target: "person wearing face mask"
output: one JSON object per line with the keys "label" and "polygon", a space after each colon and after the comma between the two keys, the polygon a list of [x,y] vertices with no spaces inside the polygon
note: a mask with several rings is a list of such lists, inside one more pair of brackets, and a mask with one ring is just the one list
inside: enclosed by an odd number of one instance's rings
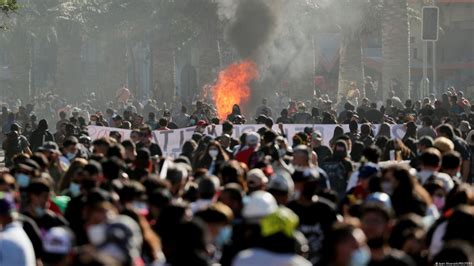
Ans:
{"label": "person wearing face mask", "polygon": [[328,176],[330,182],[331,188],[335,190],[338,194],[341,199],[343,197],[347,187],[349,178],[353,170],[353,166],[348,156],[348,146],[344,140],[337,140],[334,146],[333,153],[332,157],[331,157],[321,164],[321,168],[325,170]]}
{"label": "person wearing face mask", "polygon": [[26,206],[24,206],[22,214],[32,219],[39,227],[40,231],[45,232],[53,227],[62,226],[68,226],[68,222],[61,216],[59,216],[48,209],[49,207],[49,199],[51,191],[50,185],[46,179],[42,178],[36,178],[30,182],[27,188],[27,197]]}
{"label": "person wearing face mask", "polygon": [[367,246],[366,242],[366,238],[362,230],[351,225],[342,223],[335,223],[331,229],[323,244],[323,255],[321,265],[339,266],[352,265],[367,265],[370,260],[370,250]]}
{"label": "person wearing face mask", "polygon": [[75,159],[78,153],[78,141],[76,137],[72,137],[67,137],[63,143],[62,155],[60,159],[63,162],[68,164],[66,165],[70,165],[70,162]]}
{"label": "person wearing face mask", "polygon": [[369,202],[363,206],[361,220],[362,229],[367,238],[367,244],[370,249],[370,262],[367,264],[372,266],[385,265],[416,265],[414,261],[407,255],[403,252],[392,248],[388,245],[388,238],[390,234],[390,230],[393,225],[393,213],[391,209],[381,203]]}
{"label": "person wearing face mask", "polygon": [[210,174],[215,174],[217,170],[223,162],[228,161],[229,159],[228,155],[224,152],[219,142],[215,141],[211,141],[208,145],[207,150],[205,153],[203,153],[196,163],[196,168],[203,168],[208,169]]}

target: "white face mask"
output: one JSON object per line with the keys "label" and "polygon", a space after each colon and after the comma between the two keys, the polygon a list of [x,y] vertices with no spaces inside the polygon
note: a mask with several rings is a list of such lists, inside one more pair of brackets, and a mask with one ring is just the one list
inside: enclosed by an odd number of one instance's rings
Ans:
{"label": "white face mask", "polygon": [[216,149],[210,149],[209,152],[209,156],[210,154],[211,158],[215,159],[219,153],[220,152]]}
{"label": "white face mask", "polygon": [[105,223],[102,223],[98,224],[92,225],[87,228],[87,234],[90,241],[94,246],[98,246],[104,243],[106,238],[106,229],[107,225]]}

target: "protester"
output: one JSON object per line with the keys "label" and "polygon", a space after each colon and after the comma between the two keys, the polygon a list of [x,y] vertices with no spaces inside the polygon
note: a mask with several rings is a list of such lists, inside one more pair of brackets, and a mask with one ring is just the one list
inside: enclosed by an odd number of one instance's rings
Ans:
{"label": "protester", "polygon": [[[3,144],[6,168],[0,169],[0,192],[10,196],[0,196],[0,241],[24,256],[11,256],[2,251],[1,265],[79,265],[99,263],[113,265],[328,265],[419,265],[433,264],[451,256],[464,259],[473,246],[468,224],[472,223],[473,195],[472,191],[474,134],[470,102],[464,94],[455,90],[417,100],[405,99],[392,93],[378,105],[375,84],[366,78],[367,99],[353,82],[350,94],[333,103],[330,96],[316,93],[309,99],[263,99],[256,111],[249,106],[235,104],[229,114],[217,115],[216,104],[208,99],[198,97],[194,104],[184,104],[177,100],[168,105],[150,98],[144,101],[134,98],[134,90],[122,87],[115,101],[103,103],[91,94],[84,104],[74,105],[50,93],[34,100],[36,104],[3,108],[0,117],[5,138]],[[401,90],[398,81],[392,81],[392,89]],[[55,135],[48,131],[48,125],[56,125]],[[247,124],[244,114],[257,125]]]}

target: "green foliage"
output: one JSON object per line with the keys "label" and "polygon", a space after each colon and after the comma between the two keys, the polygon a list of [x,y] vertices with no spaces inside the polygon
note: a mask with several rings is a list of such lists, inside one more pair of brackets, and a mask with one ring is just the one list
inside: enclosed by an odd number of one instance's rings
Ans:
{"label": "green foliage", "polygon": [[0,0],[0,9],[6,14],[11,13],[9,12],[13,12],[17,10],[18,10],[19,6],[16,0]]}

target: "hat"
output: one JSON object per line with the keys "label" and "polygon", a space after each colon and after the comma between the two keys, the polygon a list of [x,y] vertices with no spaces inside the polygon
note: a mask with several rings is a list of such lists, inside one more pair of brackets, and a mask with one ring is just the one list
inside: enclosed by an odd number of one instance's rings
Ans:
{"label": "hat", "polygon": [[378,169],[376,167],[365,165],[359,171],[359,178],[366,178],[371,177],[376,174],[378,173]]}
{"label": "hat", "polygon": [[469,132],[466,138],[466,141],[468,145],[473,146],[474,146],[474,130],[473,130]]}
{"label": "hat", "polygon": [[263,171],[260,169],[256,168],[249,171],[247,175],[247,183],[252,187],[254,187],[264,185],[268,183],[268,179],[265,175]]}
{"label": "hat", "polygon": [[209,124],[204,120],[199,120],[196,125],[199,126],[206,126]]}
{"label": "hat", "polygon": [[285,171],[279,171],[272,177],[267,186],[268,191],[269,190],[274,190],[283,192],[287,192],[290,194],[292,194],[294,190],[294,183],[289,174]]}
{"label": "hat", "polygon": [[14,199],[13,194],[10,193],[0,192],[0,215],[7,215],[12,214],[17,212],[16,207]]}
{"label": "hat", "polygon": [[390,196],[388,194],[381,192],[376,192],[367,196],[365,203],[379,203],[383,205],[385,207],[389,209],[393,208],[392,207]]}
{"label": "hat", "polygon": [[271,214],[277,211],[278,207],[277,203],[274,197],[270,193],[263,191],[256,191],[249,195],[247,202],[243,208],[242,213],[243,217],[247,219],[259,219]]}
{"label": "hat", "polygon": [[[140,257],[140,251],[143,241],[142,234],[139,225],[131,218],[125,215],[118,215],[112,219],[105,230],[106,241],[99,250],[99,251],[111,256],[121,262],[132,261]],[[112,246],[118,247],[118,249],[110,248]]]}
{"label": "hat", "polygon": [[471,127],[468,121],[464,120],[460,122],[459,128],[461,131],[462,132],[469,132],[471,129]]}
{"label": "hat", "polygon": [[260,135],[258,133],[254,132],[249,132],[246,137],[246,144],[249,145],[257,145],[260,141]]}
{"label": "hat", "polygon": [[44,142],[43,145],[38,148],[38,151],[42,152],[43,151],[54,153],[60,154],[58,153],[60,153],[58,145],[55,142],[51,141],[46,141],[48,142]]}
{"label": "hat", "polygon": [[320,132],[318,131],[316,131],[312,133],[312,139],[315,140],[322,141],[322,136]]}
{"label": "hat", "polygon": [[54,227],[47,231],[43,238],[43,248],[46,253],[55,254],[66,255],[71,251],[73,244],[73,236],[70,231],[62,227]]}
{"label": "hat", "polygon": [[19,131],[22,127],[17,123],[13,123],[12,125],[11,123],[10,130],[11,131]]}

